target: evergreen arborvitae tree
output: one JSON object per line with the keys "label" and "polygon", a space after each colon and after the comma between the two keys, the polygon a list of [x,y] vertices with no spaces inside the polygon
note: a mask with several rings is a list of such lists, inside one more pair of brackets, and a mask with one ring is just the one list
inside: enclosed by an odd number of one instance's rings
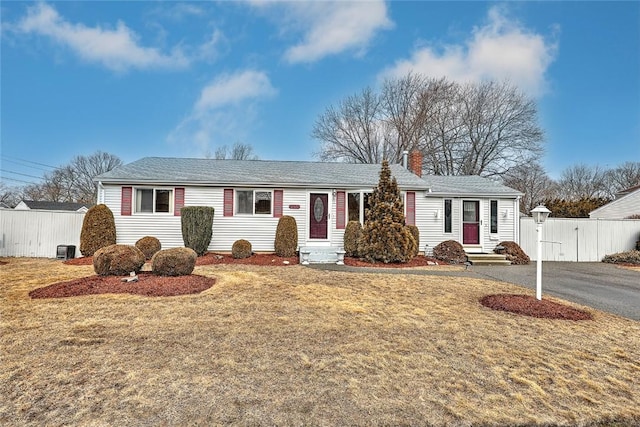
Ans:
{"label": "evergreen arborvitae tree", "polygon": [[391,176],[391,172],[387,160],[382,163],[379,182],[369,199],[370,207],[365,221],[359,246],[359,255],[369,262],[381,261],[385,263],[398,262],[407,262],[414,257],[417,245],[410,231],[406,228],[402,198],[395,178]]}

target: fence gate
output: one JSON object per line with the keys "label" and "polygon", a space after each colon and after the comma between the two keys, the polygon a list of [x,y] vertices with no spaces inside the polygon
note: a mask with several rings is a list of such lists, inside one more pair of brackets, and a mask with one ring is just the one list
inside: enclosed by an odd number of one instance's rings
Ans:
{"label": "fence gate", "polygon": [[[548,218],[543,225],[542,232],[542,261],[600,262],[605,255],[628,251],[635,248],[636,241],[640,239],[640,220],[580,219]],[[523,216],[520,220],[520,247],[535,261],[537,253],[536,225],[532,218]]]}

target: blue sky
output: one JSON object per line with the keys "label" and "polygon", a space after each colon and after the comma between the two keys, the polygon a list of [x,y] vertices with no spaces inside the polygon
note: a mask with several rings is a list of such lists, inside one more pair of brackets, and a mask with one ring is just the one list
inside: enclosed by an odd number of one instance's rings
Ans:
{"label": "blue sky", "polygon": [[36,181],[47,167],[67,164],[74,155],[88,155],[100,149],[130,162],[145,156],[202,157],[236,141],[252,144],[261,159],[288,160],[313,160],[319,145],[310,135],[315,120],[330,105],[355,92],[411,70],[430,76],[462,81],[507,78],[538,101],[540,122],[546,133],[544,167],[556,179],[564,168],[580,163],[610,168],[627,161],[640,161],[640,2],[315,2],[77,2],[1,2],[2,31],[1,52],[1,181],[10,186]]}

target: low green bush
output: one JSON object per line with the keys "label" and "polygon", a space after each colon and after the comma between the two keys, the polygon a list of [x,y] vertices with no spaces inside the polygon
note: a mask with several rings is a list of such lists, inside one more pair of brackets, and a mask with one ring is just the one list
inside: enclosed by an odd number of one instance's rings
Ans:
{"label": "low green bush", "polygon": [[234,242],[232,246],[232,257],[236,259],[242,259],[250,257],[252,254],[252,246],[250,242],[246,240],[242,239]]}
{"label": "low green bush", "polygon": [[115,244],[101,248],[94,253],[93,260],[94,271],[99,275],[103,276],[112,275],[126,275],[132,272],[138,273],[145,262],[145,256],[139,249],[134,246],[126,245],[119,245]]}
{"label": "low green bush", "polygon": [[[530,258],[521,248],[516,242],[510,241],[505,241],[499,243],[494,250],[495,253],[503,254],[506,256],[506,260],[510,261],[512,265],[525,265],[530,263]],[[505,249],[497,249],[500,247]]]}
{"label": "low green bush", "polygon": [[467,256],[462,245],[458,242],[453,240],[448,240],[442,242],[434,247],[433,251],[433,255],[436,259],[444,261],[451,264],[461,264],[467,262]]}
{"label": "low green bush", "polygon": [[190,275],[194,270],[197,257],[196,253],[193,249],[187,248],[172,248],[157,252],[152,258],[151,262],[152,266],[152,272],[157,275],[164,276],[177,276]]}
{"label": "low green bush", "polygon": [[277,225],[274,245],[276,254],[281,257],[292,257],[296,255],[296,251],[298,244],[298,235],[297,224],[295,218],[291,216],[282,216],[279,220]]}
{"label": "low green bush", "polygon": [[161,242],[156,237],[150,236],[145,236],[140,239],[135,243],[135,247],[142,251],[148,261],[152,258],[155,253],[161,250]]}
{"label": "low green bush", "polygon": [[358,247],[359,241],[362,235],[362,227],[359,221],[352,220],[347,223],[344,234],[343,241],[344,246],[345,256],[354,257],[359,257]]}

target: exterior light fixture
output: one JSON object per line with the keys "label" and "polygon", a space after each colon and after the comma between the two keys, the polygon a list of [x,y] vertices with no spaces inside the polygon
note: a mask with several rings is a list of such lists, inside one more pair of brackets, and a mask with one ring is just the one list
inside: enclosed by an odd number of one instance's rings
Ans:
{"label": "exterior light fixture", "polygon": [[543,205],[539,205],[530,211],[536,224],[537,244],[536,274],[536,296],[537,300],[541,300],[542,296],[542,246],[541,244],[542,226],[548,217],[551,211]]}

